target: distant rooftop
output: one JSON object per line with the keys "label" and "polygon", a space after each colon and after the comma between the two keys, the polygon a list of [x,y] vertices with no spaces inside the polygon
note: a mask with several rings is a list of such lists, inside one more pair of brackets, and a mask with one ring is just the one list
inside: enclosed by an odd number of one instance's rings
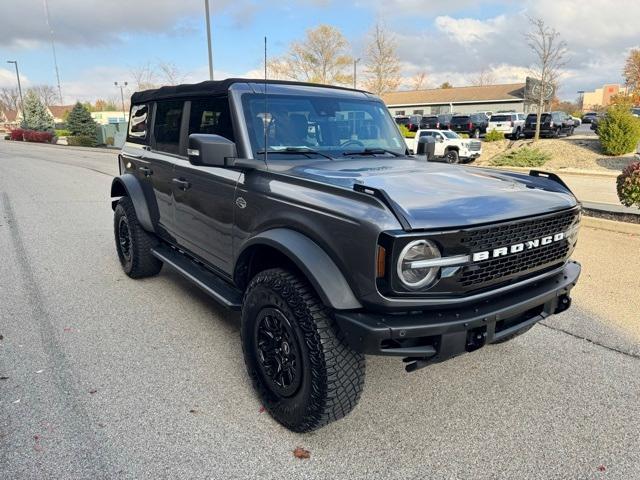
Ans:
{"label": "distant rooftop", "polygon": [[441,104],[468,102],[499,101],[512,100],[523,100],[524,96],[525,83],[516,83],[510,84],[475,86],[431,89],[408,91],[402,91],[392,92],[382,95],[382,99],[389,106]]}

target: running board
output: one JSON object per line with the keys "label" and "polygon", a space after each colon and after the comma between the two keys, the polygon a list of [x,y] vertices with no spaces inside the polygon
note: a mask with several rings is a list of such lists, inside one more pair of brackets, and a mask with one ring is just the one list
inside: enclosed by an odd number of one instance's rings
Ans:
{"label": "running board", "polygon": [[222,305],[227,308],[235,310],[240,310],[242,303],[242,292],[221,278],[204,267],[195,262],[188,257],[169,247],[161,245],[151,250],[152,255],[177,270],[182,275],[198,286]]}

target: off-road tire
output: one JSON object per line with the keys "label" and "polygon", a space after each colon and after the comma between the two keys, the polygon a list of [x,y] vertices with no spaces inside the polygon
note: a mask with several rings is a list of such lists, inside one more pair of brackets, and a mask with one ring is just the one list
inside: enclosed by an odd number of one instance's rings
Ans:
{"label": "off-road tire", "polygon": [[[153,276],[159,273],[162,267],[162,262],[152,255],[151,251],[153,247],[157,245],[158,239],[152,234],[144,230],[138,221],[133,204],[129,197],[122,197],[117,204],[114,213],[114,230],[117,253],[122,267],[126,274],[132,278],[141,278]],[[128,227],[129,241],[127,246],[123,245],[121,238],[122,231],[124,227],[123,223]]]}
{"label": "off-road tire", "polygon": [[459,154],[457,150],[451,149],[452,150],[447,150],[447,152],[445,152],[445,161],[450,164],[455,164],[459,163]]}
{"label": "off-road tire", "polygon": [[531,325],[526,328],[498,340],[493,341],[491,344],[495,345],[497,344],[501,344],[509,341],[529,331],[533,326],[534,325]]}
{"label": "off-road tire", "polygon": [[[309,432],[345,416],[356,406],[361,395],[365,376],[365,355],[354,351],[346,344],[343,334],[337,327],[329,312],[306,281],[298,275],[283,269],[276,268],[260,272],[251,281],[244,295],[241,328],[243,352],[249,376],[264,406],[274,419],[294,432]],[[286,319],[296,341],[295,347],[301,363],[301,376],[298,388],[287,396],[275,391],[259,357],[265,357],[264,350],[259,350],[256,331],[260,328],[260,316],[263,311],[277,309]]]}

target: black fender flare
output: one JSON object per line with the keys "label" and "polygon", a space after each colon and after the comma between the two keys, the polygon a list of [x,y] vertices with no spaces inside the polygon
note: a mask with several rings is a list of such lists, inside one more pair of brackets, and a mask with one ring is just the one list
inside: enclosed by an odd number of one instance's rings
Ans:
{"label": "black fender flare", "polygon": [[263,245],[271,247],[279,251],[291,260],[306,277],[312,285],[325,305],[337,310],[361,309],[362,307],[341,271],[325,251],[314,241],[302,233],[286,228],[275,228],[257,234],[244,244],[237,258],[241,258],[243,253],[252,246]]}
{"label": "black fender flare", "polygon": [[[154,232],[154,229],[145,195],[138,179],[133,174],[127,173],[114,178],[112,182],[110,195],[112,199],[127,196],[130,198],[133,204],[138,221],[144,229],[150,232]],[[118,200],[112,200],[112,209],[115,209]]]}

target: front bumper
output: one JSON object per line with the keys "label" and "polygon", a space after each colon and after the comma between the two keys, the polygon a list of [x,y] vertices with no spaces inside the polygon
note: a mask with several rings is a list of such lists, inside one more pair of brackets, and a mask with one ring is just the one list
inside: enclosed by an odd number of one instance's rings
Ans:
{"label": "front bumper", "polygon": [[551,315],[566,310],[571,304],[569,293],[579,278],[581,267],[577,262],[569,261],[560,272],[514,291],[480,302],[439,309],[393,314],[335,311],[334,316],[350,347],[365,354],[403,356],[411,363],[407,366],[408,372],[429,364],[443,361],[463,353],[472,351],[525,329]]}

